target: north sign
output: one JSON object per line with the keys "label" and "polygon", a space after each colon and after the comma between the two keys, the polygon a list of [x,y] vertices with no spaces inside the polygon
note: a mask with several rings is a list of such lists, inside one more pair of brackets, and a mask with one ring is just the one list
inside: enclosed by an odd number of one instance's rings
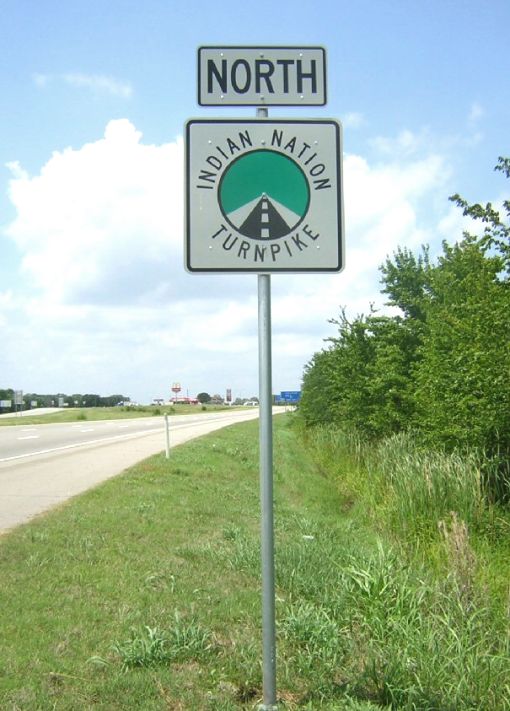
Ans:
{"label": "north sign", "polygon": [[290,105],[295,106],[326,105],[326,64],[325,49],[321,47],[269,47],[199,47],[198,52],[198,104],[205,106],[273,106]]}
{"label": "north sign", "polygon": [[191,272],[335,272],[343,269],[342,166],[341,124],[333,120],[269,120],[263,119],[241,120],[212,120],[192,119],[186,123],[186,269]]}

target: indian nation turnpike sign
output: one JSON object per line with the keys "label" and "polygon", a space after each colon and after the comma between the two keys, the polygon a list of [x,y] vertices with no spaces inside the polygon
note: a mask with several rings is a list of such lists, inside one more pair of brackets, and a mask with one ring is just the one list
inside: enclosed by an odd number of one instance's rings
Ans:
{"label": "indian nation turnpike sign", "polygon": [[337,272],[343,268],[342,174],[341,169],[342,144],[340,123],[334,120],[273,120],[259,118],[248,120],[213,120],[191,119],[186,123],[186,269],[191,272]]}
{"label": "indian nation turnpike sign", "polygon": [[326,56],[324,47],[208,47],[198,48],[198,104],[204,106],[232,106],[236,105],[255,106],[274,106],[291,105],[295,106],[326,105]]}

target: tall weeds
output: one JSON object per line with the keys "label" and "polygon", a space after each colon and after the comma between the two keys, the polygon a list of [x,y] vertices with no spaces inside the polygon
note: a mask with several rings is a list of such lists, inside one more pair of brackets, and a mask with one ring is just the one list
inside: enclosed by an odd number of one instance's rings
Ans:
{"label": "tall weeds", "polygon": [[358,434],[329,427],[314,428],[308,435],[309,442],[319,469],[327,472],[337,479],[340,492],[345,495],[356,495],[368,511],[375,512],[379,521],[382,517],[395,531],[407,537],[412,534],[429,536],[437,532],[439,522],[446,519],[453,512],[471,528],[478,525],[486,507],[481,473],[482,463],[475,452],[467,452],[463,455],[422,450],[418,447],[410,434],[400,433],[377,443],[366,442]]}
{"label": "tall weeds", "polygon": [[368,449],[365,458],[365,464],[375,502],[385,500],[391,522],[395,529],[406,534],[430,535],[436,533],[439,522],[453,512],[470,528],[478,525],[485,506],[482,487],[480,459],[474,452],[467,452],[463,455],[421,450],[415,444],[410,434],[395,435]]}
{"label": "tall weeds", "polygon": [[[481,564],[471,540],[471,531],[484,532],[492,509],[481,472],[487,464],[473,452],[448,454],[421,450],[409,434],[399,434],[375,444],[362,441],[357,435],[323,427],[307,433],[320,472],[334,478],[342,498],[349,497],[358,511],[364,511],[384,537],[389,530],[393,546],[380,543],[376,553],[336,554],[330,545],[324,551],[337,575],[334,581],[324,571],[324,561],[318,568],[316,578],[321,580],[321,594],[314,600],[309,598],[306,604],[316,603],[317,630],[336,629],[342,653],[337,681],[358,698],[364,698],[396,709],[450,711],[483,709],[510,711],[510,641],[507,612],[500,600],[492,599],[480,581]],[[427,555],[430,550],[442,560],[440,576]],[[340,644],[346,632],[351,646]],[[296,627],[287,625],[284,632]]]}

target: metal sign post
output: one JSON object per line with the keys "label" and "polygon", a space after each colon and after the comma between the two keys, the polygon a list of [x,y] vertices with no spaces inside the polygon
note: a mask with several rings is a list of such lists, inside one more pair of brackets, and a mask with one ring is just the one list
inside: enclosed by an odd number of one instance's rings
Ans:
{"label": "metal sign post", "polygon": [[[323,47],[208,47],[198,48],[198,103],[202,106],[255,106],[257,111],[255,119],[189,119],[185,128],[186,203],[185,208],[185,266],[190,273],[255,273],[258,279],[259,414],[263,655],[263,711],[277,711],[273,481],[272,376],[271,349],[271,274],[340,272],[344,265],[342,147],[341,124],[333,119],[268,119],[268,106],[297,106],[326,105],[326,56]],[[297,402],[299,393],[292,391],[293,401]]]}
{"label": "metal sign post", "polygon": [[[271,274],[258,274],[258,332],[259,354],[259,462],[261,521],[262,611],[263,643],[263,703],[260,707],[261,711],[271,711],[276,708],[276,646],[275,599],[274,532],[273,478],[272,387],[271,310]],[[257,108],[257,117],[266,118],[269,111],[265,108]]]}
{"label": "metal sign post", "polygon": [[14,394],[15,414],[17,415],[21,413],[23,409],[23,391],[21,390],[17,390],[13,392],[15,393]]}
{"label": "metal sign post", "polygon": [[260,708],[268,711],[276,708],[276,656],[274,534],[273,505],[273,453],[272,420],[272,378],[271,355],[271,287],[269,274],[259,274],[258,279],[259,376],[259,392],[260,410],[259,414],[260,462],[261,543],[262,591],[263,655],[263,696],[264,704]]}

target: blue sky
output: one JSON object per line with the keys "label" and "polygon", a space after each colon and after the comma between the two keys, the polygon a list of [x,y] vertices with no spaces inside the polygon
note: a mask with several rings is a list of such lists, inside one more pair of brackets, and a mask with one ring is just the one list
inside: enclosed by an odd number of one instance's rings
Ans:
{"label": "blue sky", "polygon": [[417,249],[425,241],[437,250],[442,239],[456,240],[467,225],[446,198],[457,191],[473,201],[502,200],[506,185],[492,169],[499,155],[510,155],[510,107],[508,35],[510,8],[508,0],[336,2],[223,2],[103,1],[36,2],[0,1],[2,61],[0,65],[0,327],[5,345],[0,354],[0,386],[42,392],[121,392],[141,401],[168,395],[171,383],[179,380],[190,394],[203,390],[222,393],[227,387],[247,398],[257,393],[255,276],[201,276],[185,274],[182,265],[182,133],[186,118],[253,117],[252,108],[207,108],[196,105],[196,51],[200,45],[317,45],[326,47],[328,67],[328,106],[270,109],[270,116],[337,118],[344,124],[346,268],[342,275],[273,276],[273,390],[298,389],[304,364],[334,331],[328,322],[343,305],[356,314],[378,298],[378,264],[399,245]]}

